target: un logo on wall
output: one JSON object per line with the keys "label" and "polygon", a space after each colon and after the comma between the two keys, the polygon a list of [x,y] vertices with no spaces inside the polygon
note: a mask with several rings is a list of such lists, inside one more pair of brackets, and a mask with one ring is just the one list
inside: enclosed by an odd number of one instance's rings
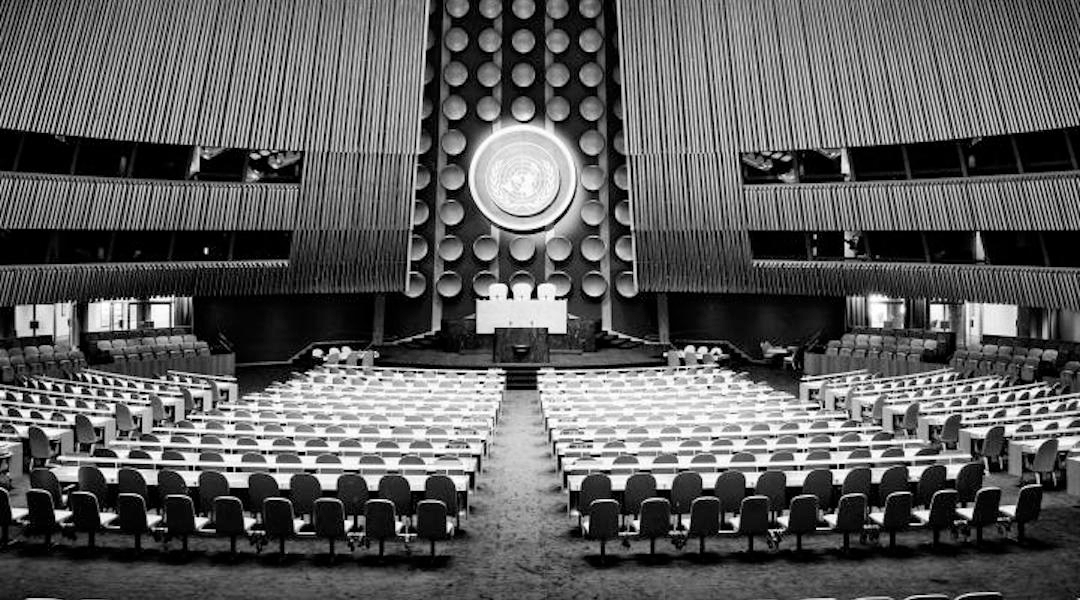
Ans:
{"label": "un logo on wall", "polygon": [[502,228],[515,231],[534,231],[546,227],[562,216],[573,201],[577,183],[576,165],[570,151],[562,141],[546,130],[532,126],[514,126],[499,130],[480,145],[470,165],[469,182],[474,201],[483,214],[491,221]]}

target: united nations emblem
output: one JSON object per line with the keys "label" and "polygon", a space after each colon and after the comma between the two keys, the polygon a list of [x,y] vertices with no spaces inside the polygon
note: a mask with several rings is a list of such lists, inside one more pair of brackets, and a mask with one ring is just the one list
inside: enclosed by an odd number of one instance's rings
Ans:
{"label": "united nations emblem", "polygon": [[560,217],[571,204],[576,188],[576,167],[569,150],[558,138],[541,128],[529,126],[516,126],[500,130],[481,144],[470,166],[469,185],[476,205],[489,220],[506,229],[518,231],[535,230],[545,227]]}

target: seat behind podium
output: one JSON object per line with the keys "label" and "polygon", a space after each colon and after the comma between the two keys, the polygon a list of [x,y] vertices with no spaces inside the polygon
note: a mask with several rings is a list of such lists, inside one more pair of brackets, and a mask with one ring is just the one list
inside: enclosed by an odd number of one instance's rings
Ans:
{"label": "seat behind podium", "polygon": [[521,282],[513,285],[512,288],[513,296],[514,300],[527,300],[531,299],[533,286],[528,283]]}
{"label": "seat behind podium", "polygon": [[503,283],[495,283],[489,286],[488,295],[491,300],[506,300],[508,295],[509,289],[507,285]]}

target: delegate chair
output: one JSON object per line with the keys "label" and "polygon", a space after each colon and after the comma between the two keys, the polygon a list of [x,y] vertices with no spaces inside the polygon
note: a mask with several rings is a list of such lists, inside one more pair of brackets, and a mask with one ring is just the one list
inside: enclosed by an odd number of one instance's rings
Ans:
{"label": "delegate chair", "polygon": [[364,513],[365,505],[369,498],[369,492],[366,481],[363,477],[355,474],[342,474],[337,481],[337,498],[342,501],[346,515],[352,517],[351,531],[362,531],[360,520]]}
{"label": "delegate chair", "polygon": [[449,515],[446,505],[441,500],[425,499],[418,503],[416,509],[416,529],[418,538],[430,541],[431,557],[434,558],[436,551],[436,542],[451,539],[454,533],[454,518]]}
{"label": "delegate chair", "polygon": [[214,498],[212,507],[213,523],[209,526],[217,537],[228,537],[230,541],[230,554],[235,555],[237,538],[250,533],[256,522],[254,518],[245,516],[242,502],[238,497],[226,495],[221,495]]}
{"label": "delegate chair", "polygon": [[864,529],[867,511],[867,496],[860,493],[842,495],[838,503],[836,514],[827,514],[824,518],[832,532],[843,534],[843,549],[845,553],[850,550],[850,535],[854,533],[861,534]]}
{"label": "delegate chair", "polygon": [[583,479],[578,496],[577,510],[571,516],[577,517],[579,527],[582,525],[584,517],[588,516],[588,512],[591,508],[593,501],[600,499],[612,499],[611,480],[606,475],[593,473],[588,475]]}
{"label": "delegate chair", "polygon": [[1029,484],[1022,488],[1016,505],[1006,505],[1000,507],[1001,514],[1011,519],[1018,526],[1018,541],[1024,541],[1026,524],[1037,520],[1040,515],[1043,492],[1042,486],[1035,484]]}
{"label": "delegate chair", "polygon": [[739,515],[731,519],[736,534],[746,536],[748,540],[747,552],[753,552],[754,544],[754,536],[763,536],[767,534],[770,525],[769,516],[769,505],[770,501],[768,497],[755,495],[744,498],[741,504]]}
{"label": "delegate chair", "polygon": [[638,519],[634,521],[632,527],[639,537],[648,538],[650,542],[650,555],[655,555],[655,540],[660,537],[665,537],[669,535],[671,530],[671,504],[666,498],[650,498],[642,502],[640,515]]}
{"label": "delegate chair", "polygon": [[313,523],[315,536],[328,541],[330,558],[333,562],[335,555],[335,540],[345,539],[347,530],[351,526],[346,517],[344,503],[336,498],[317,498],[313,505]]}
{"label": "delegate chair", "polygon": [[730,530],[735,530],[736,528],[731,520],[724,517],[729,514],[733,516],[740,510],[746,493],[746,482],[745,475],[738,471],[726,471],[717,477],[714,489],[716,496],[720,501],[720,519],[721,529]]}
{"label": "delegate chair", "polygon": [[0,549],[9,543],[9,534],[11,525],[24,520],[28,513],[27,509],[17,508],[13,508],[10,504],[10,498],[6,488],[0,488]]}
{"label": "delegate chair", "polygon": [[1023,474],[1030,472],[1035,473],[1037,477],[1037,482],[1042,486],[1044,475],[1049,474],[1051,475],[1053,485],[1057,488],[1057,481],[1059,442],[1058,438],[1051,438],[1042,442],[1034,455],[1030,459],[1024,458],[1025,463],[1022,471],[1021,484],[1024,480]]}
{"label": "delegate chair", "polygon": [[602,560],[605,556],[606,548],[606,542],[619,538],[619,516],[620,510],[618,502],[612,499],[603,498],[592,501],[586,510],[586,514],[580,518],[582,532],[585,539],[599,540],[600,544],[600,554]]}
{"label": "delegate chair", "polygon": [[819,497],[812,494],[802,494],[792,499],[788,515],[777,517],[776,522],[789,534],[796,535],[796,550],[802,552],[802,539],[804,535],[816,532],[819,525]]}
{"label": "delegate chair", "polygon": [[188,549],[188,540],[190,536],[198,534],[209,522],[209,518],[196,516],[194,504],[191,498],[186,495],[173,494],[165,497],[164,518],[166,531],[170,537],[180,537],[182,544],[182,550],[186,553]]}
{"label": "delegate chair", "polygon": [[398,538],[403,529],[403,524],[398,520],[394,502],[383,498],[369,499],[365,504],[365,535],[367,539],[376,539],[379,544],[379,556],[383,557],[384,553],[385,540]]}
{"label": "delegate chair", "polygon": [[74,491],[69,498],[69,503],[72,515],[70,523],[72,531],[76,533],[86,533],[88,537],[88,547],[93,548],[95,545],[96,535],[118,517],[112,513],[101,513],[97,498],[93,493],[85,491]]}
{"label": "delegate chair", "polygon": [[285,498],[278,498],[272,497],[265,500],[263,506],[263,528],[268,538],[277,538],[279,542],[279,558],[283,558],[285,554],[285,545],[287,540],[293,538],[304,524],[303,520],[295,518],[292,502]]}
{"label": "delegate chair", "polygon": [[23,531],[24,535],[39,535],[44,537],[44,543],[47,548],[51,546],[52,535],[61,531],[63,525],[71,516],[71,511],[55,509],[52,495],[47,491],[39,489],[29,489],[26,494],[27,509],[26,524]]}
{"label": "delegate chair", "polygon": [[944,489],[934,493],[928,510],[917,510],[913,512],[914,517],[921,523],[931,529],[933,538],[933,545],[938,546],[941,531],[951,528],[956,520],[957,494],[956,490]]}
{"label": "delegate chair", "polygon": [[996,487],[984,487],[978,491],[975,497],[973,508],[958,508],[955,513],[970,526],[976,528],[976,544],[981,545],[983,537],[983,528],[997,523],[1000,515],[1000,507],[1001,489]]}
{"label": "delegate chair", "polygon": [[913,495],[907,491],[895,491],[886,496],[883,512],[870,512],[869,520],[883,531],[889,533],[889,548],[895,548],[896,533],[907,530],[911,526],[913,519]]}
{"label": "delegate chair", "polygon": [[718,498],[711,496],[702,496],[697,498],[692,502],[690,512],[690,521],[687,533],[689,537],[699,537],[699,554],[705,554],[705,542],[707,537],[718,535],[720,530],[721,508],[721,503]]}
{"label": "delegate chair", "polygon": [[143,535],[147,535],[160,525],[163,519],[160,515],[148,515],[145,497],[135,493],[120,493],[117,498],[117,518],[112,524],[121,534],[133,536],[135,552],[141,551],[141,540]]}

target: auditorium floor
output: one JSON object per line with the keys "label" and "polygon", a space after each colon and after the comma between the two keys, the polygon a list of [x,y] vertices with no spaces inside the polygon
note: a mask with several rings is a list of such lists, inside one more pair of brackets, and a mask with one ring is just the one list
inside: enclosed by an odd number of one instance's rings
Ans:
{"label": "auditorium floor", "polygon": [[[811,552],[802,558],[792,554],[793,540],[785,540],[781,552],[765,551],[746,557],[743,540],[712,540],[703,562],[695,553],[696,543],[683,552],[659,540],[660,558],[648,558],[648,542],[634,542],[630,550],[611,544],[608,565],[598,564],[598,544],[580,539],[565,514],[565,496],[560,489],[541,424],[535,392],[511,392],[508,397],[491,456],[474,497],[475,512],[464,523],[465,534],[450,544],[439,544],[440,559],[433,564],[424,556],[425,544],[414,544],[415,556],[406,556],[398,543],[389,546],[390,557],[381,565],[366,551],[357,551],[334,566],[326,565],[325,544],[313,541],[291,542],[285,564],[279,564],[274,553],[256,555],[243,543],[244,554],[234,565],[222,552],[228,544],[216,540],[194,539],[190,557],[162,553],[156,542],[138,559],[131,558],[128,538],[101,536],[99,550],[71,549],[67,540],[46,556],[37,545],[20,544],[0,552],[0,600],[36,595],[71,598],[322,598],[623,598],[795,599],[815,596],[905,595],[932,591],[952,594],[981,589],[1002,590],[1008,599],[1076,598],[1080,590],[1080,520],[1074,499],[1059,491],[1047,495],[1042,519],[1030,529],[1035,540],[1023,548],[1012,542],[999,542],[999,532],[989,531],[987,548],[978,552],[971,543],[954,543],[947,534],[948,547],[935,553],[928,548],[929,534],[920,532],[899,536],[904,549],[891,557],[885,550],[857,545],[849,557],[837,553],[838,537],[821,536],[805,542]],[[1015,479],[993,476],[990,481],[1005,487],[1006,501],[1016,500]]]}

